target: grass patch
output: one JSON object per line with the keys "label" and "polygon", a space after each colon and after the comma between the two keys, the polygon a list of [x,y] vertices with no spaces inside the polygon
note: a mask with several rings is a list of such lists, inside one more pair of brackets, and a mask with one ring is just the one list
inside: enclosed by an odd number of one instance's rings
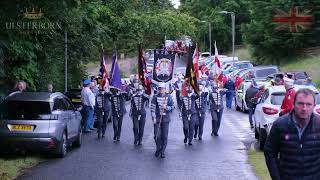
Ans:
{"label": "grass patch", "polygon": [[250,149],[248,153],[248,155],[249,161],[257,177],[261,180],[271,180],[271,178],[268,171],[265,161],[264,155],[263,152],[254,150],[255,149]]}
{"label": "grass patch", "polygon": [[0,180],[8,180],[13,179],[19,175],[22,171],[28,168],[30,168],[38,164],[43,161],[44,161],[44,159],[39,157],[31,156],[25,158],[20,155],[21,156],[15,155],[2,155],[7,157],[0,157]]}
{"label": "grass patch", "polygon": [[248,48],[241,48],[235,51],[235,56],[239,58],[239,60],[248,60],[253,61],[253,58],[250,53]]}
{"label": "grass patch", "polygon": [[320,55],[316,56],[309,56],[305,57],[297,58],[285,64],[280,66],[281,71],[304,71],[308,73],[308,75],[312,77],[314,84],[315,82],[319,89],[320,87],[320,70],[319,72],[320,66]]}

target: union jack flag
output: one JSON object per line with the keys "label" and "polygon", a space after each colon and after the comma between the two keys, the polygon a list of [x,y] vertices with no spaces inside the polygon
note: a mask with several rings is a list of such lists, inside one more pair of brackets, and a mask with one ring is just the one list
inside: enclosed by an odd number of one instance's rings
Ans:
{"label": "union jack flag", "polygon": [[288,30],[293,33],[302,32],[307,30],[310,29],[313,24],[315,20],[313,14],[313,8],[311,7],[299,6],[295,6],[291,8],[289,9],[291,10],[285,10],[278,8],[274,8],[273,10],[274,14],[272,18],[272,22],[276,23],[275,30],[278,31],[286,31]]}
{"label": "union jack flag", "polygon": [[108,71],[107,73],[105,58],[104,51],[102,51],[101,56],[100,69],[100,73],[102,80],[101,84],[102,88],[106,88],[105,87],[108,89],[109,88],[108,85],[109,87],[108,76]]}

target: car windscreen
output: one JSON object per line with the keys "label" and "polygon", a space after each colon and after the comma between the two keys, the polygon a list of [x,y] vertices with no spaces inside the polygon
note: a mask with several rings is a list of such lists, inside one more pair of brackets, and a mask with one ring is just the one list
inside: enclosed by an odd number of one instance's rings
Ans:
{"label": "car windscreen", "polygon": [[272,93],[271,96],[271,104],[276,105],[282,105],[282,102],[286,94],[285,92],[280,92],[278,93]]}
{"label": "car windscreen", "polygon": [[273,68],[267,68],[265,69],[257,69],[256,72],[256,78],[262,78],[266,77],[271,74],[276,73],[277,73],[277,69]]}
{"label": "car windscreen", "polygon": [[15,120],[22,119],[20,120],[29,119],[42,119],[39,115],[50,114],[51,112],[50,102],[32,101],[4,101],[1,111],[2,112],[1,117],[2,118],[11,120]]}

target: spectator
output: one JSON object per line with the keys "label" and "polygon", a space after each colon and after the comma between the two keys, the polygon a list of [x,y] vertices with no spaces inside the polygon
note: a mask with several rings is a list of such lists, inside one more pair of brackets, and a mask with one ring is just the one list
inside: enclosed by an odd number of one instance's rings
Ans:
{"label": "spectator", "polygon": [[250,80],[254,78],[254,74],[253,76],[252,71],[248,71],[248,72],[245,79],[248,80]]}
{"label": "spectator", "polygon": [[48,92],[52,93],[53,91],[53,84],[51,83],[49,83],[47,87],[48,88]]}
{"label": "spectator", "polygon": [[259,89],[256,82],[253,79],[251,85],[246,91],[245,98],[245,100],[247,105],[249,109],[249,119],[250,127],[253,128],[253,122],[252,117],[254,113],[256,105],[256,103],[252,100],[256,97],[255,96],[259,91]]}
{"label": "spectator", "polygon": [[97,81],[96,80],[92,80],[90,86],[90,88],[92,92],[96,97],[98,93],[99,92],[99,88],[97,86]]}
{"label": "spectator", "polygon": [[16,92],[25,92],[26,90],[26,82],[22,81],[18,81],[15,85],[15,86],[11,92],[9,94]]}
{"label": "spectator", "polygon": [[316,180],[320,179],[320,124],[320,120],[319,116],[313,113],[315,105],[315,94],[308,88],[298,90],[294,98],[293,109],[290,113],[279,118],[273,123],[264,148],[264,153],[267,165],[270,175],[273,180],[292,179],[308,179]]}
{"label": "spectator", "polygon": [[243,81],[243,79],[241,78],[239,73],[238,73],[235,78],[235,90],[237,90]]}
{"label": "spectator", "polygon": [[295,95],[294,84],[294,80],[291,79],[286,77],[284,80],[286,92],[285,98],[283,100],[281,107],[281,111],[279,115],[280,116],[281,116],[290,112],[293,108],[293,102]]}
{"label": "spectator", "polygon": [[226,82],[224,86],[225,89],[227,89],[226,94],[226,105],[227,109],[231,109],[232,107],[232,103],[235,90],[235,83],[229,78]]}
{"label": "spectator", "polygon": [[95,97],[90,88],[91,81],[88,79],[83,82],[83,84],[84,88],[82,89],[81,94],[81,101],[83,105],[84,124],[84,133],[88,133],[91,132],[90,127],[93,123],[93,118],[95,102]]}

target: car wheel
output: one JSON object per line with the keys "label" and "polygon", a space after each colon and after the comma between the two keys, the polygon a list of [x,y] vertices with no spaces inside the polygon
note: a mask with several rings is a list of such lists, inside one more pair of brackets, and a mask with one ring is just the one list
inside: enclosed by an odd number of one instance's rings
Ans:
{"label": "car wheel", "polygon": [[83,128],[79,127],[79,131],[77,137],[77,138],[73,144],[74,147],[81,147],[82,143],[82,129]]}
{"label": "car wheel", "polygon": [[242,105],[241,109],[243,113],[247,113],[247,110],[245,109],[244,102],[242,100]]}
{"label": "car wheel", "polygon": [[240,107],[237,105],[236,97],[235,100],[235,107],[237,111],[240,111]]}
{"label": "car wheel", "polygon": [[259,149],[262,150],[264,149],[265,141],[266,143],[266,133],[264,129],[263,128],[259,128]]}
{"label": "car wheel", "polygon": [[254,127],[255,134],[253,135],[255,135],[255,139],[259,140],[259,133],[256,127]]}
{"label": "car wheel", "polygon": [[59,158],[64,158],[66,156],[67,152],[68,145],[66,132],[64,132],[62,136],[61,141],[58,148],[57,155]]}

